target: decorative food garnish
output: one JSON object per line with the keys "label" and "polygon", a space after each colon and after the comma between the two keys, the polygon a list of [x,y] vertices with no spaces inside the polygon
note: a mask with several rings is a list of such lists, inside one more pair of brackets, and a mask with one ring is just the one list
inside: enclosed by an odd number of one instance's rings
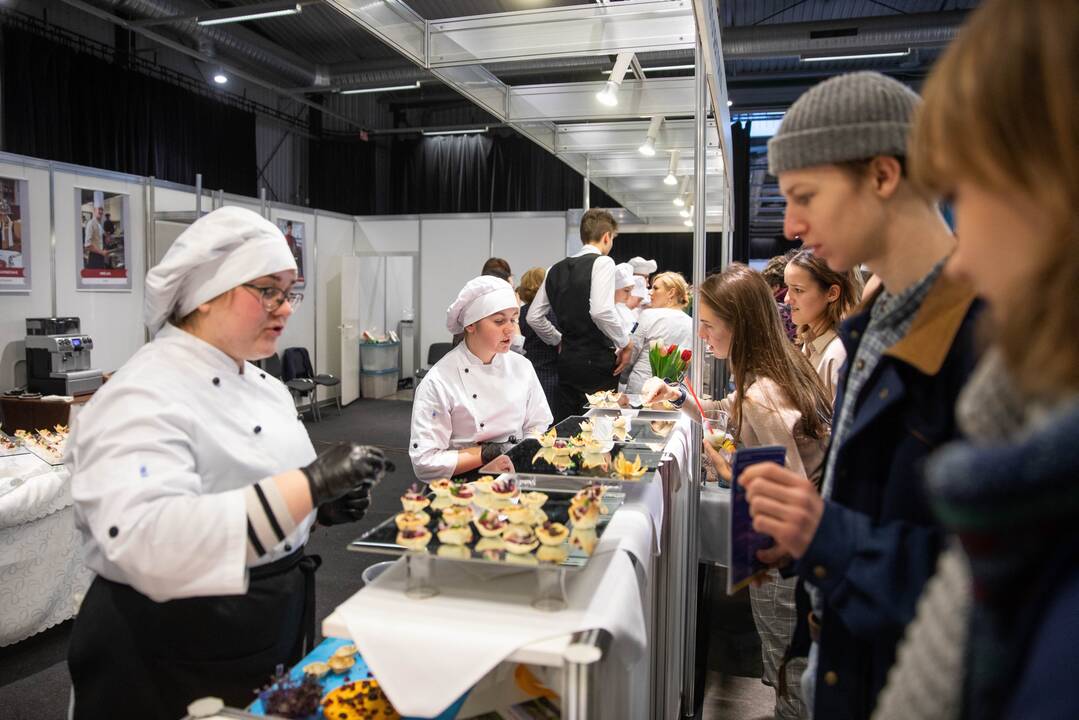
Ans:
{"label": "decorative food garnish", "polygon": [[552,427],[549,431],[538,438],[539,444],[543,447],[548,447],[553,446],[557,438],[557,431]]}
{"label": "decorative food garnish", "polygon": [[483,537],[487,538],[500,536],[504,528],[509,524],[495,513],[484,511],[475,522],[477,529]]}
{"label": "decorative food garnish", "polygon": [[389,702],[376,681],[372,678],[347,683],[328,693],[322,704],[323,716],[329,720],[368,720],[376,718],[380,720],[399,720],[400,716]]}
{"label": "decorative food garnish", "polygon": [[623,477],[634,478],[638,478],[644,475],[648,468],[642,465],[638,454],[631,464],[621,452],[614,461],[614,472]]}
{"label": "decorative food garnish", "polygon": [[395,516],[395,522],[399,530],[410,530],[425,527],[430,521],[430,516],[422,510],[418,512],[413,512],[407,511],[400,513]]}
{"label": "decorative food garnish", "polygon": [[490,489],[492,494],[503,498],[515,496],[518,492],[517,484],[514,479],[508,478],[496,481],[492,484]]}
{"label": "decorative food garnish", "polygon": [[422,510],[430,504],[430,499],[423,493],[422,493],[418,484],[413,483],[407,491],[402,495],[401,500],[403,506],[406,511],[417,512]]}
{"label": "decorative food garnish", "polygon": [[312,674],[305,673],[302,679],[298,680],[291,678],[282,665],[277,665],[276,671],[269,684],[262,689],[261,695],[265,711],[269,714],[285,718],[304,718],[318,711],[323,689],[321,682]]}
{"label": "decorative food garnish", "polygon": [[450,496],[455,504],[469,504],[475,496],[473,489],[466,484],[456,483],[450,489]]}

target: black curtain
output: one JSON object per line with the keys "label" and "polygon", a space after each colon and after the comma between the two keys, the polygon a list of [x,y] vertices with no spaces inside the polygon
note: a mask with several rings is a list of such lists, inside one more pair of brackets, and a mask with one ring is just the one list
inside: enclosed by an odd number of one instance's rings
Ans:
{"label": "black curtain", "polygon": [[[484,134],[435,136],[383,135],[369,140],[330,138],[311,140],[311,205],[348,214],[551,211],[562,211],[583,206],[583,183],[580,175],[534,143],[509,131],[492,131]],[[593,185],[590,193],[592,206],[619,207],[615,201]]]}
{"label": "black curtain", "polygon": [[16,28],[3,27],[3,148],[9,152],[191,184],[200,171],[205,186],[250,196],[256,195],[255,116],[249,113]]}
{"label": "black curtain", "polygon": [[[638,256],[648,259],[654,259],[657,263],[657,272],[673,271],[681,273],[687,281],[692,282],[693,259],[693,233],[688,231],[683,233],[619,233],[616,238],[610,255],[616,263],[628,262],[630,258]],[[719,264],[721,233],[713,232],[706,235],[706,273]]]}
{"label": "black curtain", "polygon": [[748,263],[751,256],[750,249],[750,229],[751,219],[749,215],[750,176],[749,167],[750,143],[750,121],[743,125],[737,122],[731,124],[732,144],[733,206],[735,222],[732,237],[732,259],[737,262]]}

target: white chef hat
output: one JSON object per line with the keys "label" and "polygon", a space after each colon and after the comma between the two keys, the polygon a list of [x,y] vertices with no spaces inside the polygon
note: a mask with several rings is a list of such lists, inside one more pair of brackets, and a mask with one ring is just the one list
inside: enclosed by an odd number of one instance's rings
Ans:
{"label": "white chef hat", "polygon": [[616,289],[621,289],[635,285],[633,267],[628,263],[621,263],[615,266],[616,276]]}
{"label": "white chef hat", "polygon": [[634,274],[643,275],[650,275],[658,270],[658,266],[655,260],[647,260],[639,256],[637,256],[630,259],[629,264],[634,268]]}
{"label": "white chef hat", "polygon": [[642,304],[649,304],[651,297],[646,283],[643,277],[635,274],[633,283],[635,288],[630,292],[632,296],[640,298],[642,300]]}
{"label": "white chef hat", "polygon": [[161,261],[148,272],[145,283],[144,321],[150,332],[155,333],[174,315],[181,317],[186,316],[200,305],[237,286],[263,276],[297,268],[295,260],[281,231],[272,223],[253,211],[233,206],[225,206],[198,219],[176,239]]}
{"label": "white chef hat", "polygon": [[507,281],[491,276],[479,276],[467,282],[447,311],[447,327],[451,333],[456,334],[463,332],[465,327],[497,312],[508,309],[515,309],[519,307],[513,287]]}

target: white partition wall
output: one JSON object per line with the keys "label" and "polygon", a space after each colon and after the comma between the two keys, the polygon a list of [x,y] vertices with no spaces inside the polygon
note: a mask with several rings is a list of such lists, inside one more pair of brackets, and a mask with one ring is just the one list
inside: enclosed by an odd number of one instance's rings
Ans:
{"label": "white partition wall", "polygon": [[305,293],[305,299],[293,312],[278,343],[278,353],[282,355],[288,347],[306,347],[314,367],[315,361],[315,345],[316,303],[307,301],[315,298],[317,286],[317,274],[315,258],[317,241],[315,215],[311,213],[300,212],[289,209],[279,209],[274,207],[270,209],[270,220],[276,224],[280,221],[290,220],[294,223],[303,223],[304,233],[303,241],[305,286],[299,291]]}
{"label": "white partition wall", "polygon": [[[308,283],[305,302],[312,299],[317,310],[315,368],[318,373],[329,373],[341,377],[340,334],[341,315],[338,301],[342,276],[339,258],[353,255],[353,244],[355,224],[354,220],[337,216],[326,216],[319,212],[316,242],[317,258],[314,285]],[[327,398],[332,395],[323,388],[319,388],[320,398]]]}
{"label": "white partition wall", "polygon": [[24,384],[26,373],[24,357],[25,319],[31,317],[48,316],[52,314],[52,273],[50,253],[49,174],[48,169],[16,163],[0,163],[0,177],[26,181],[27,197],[21,209],[23,243],[29,247],[31,264],[31,288],[29,292],[0,294],[0,390]]}
{"label": "white partition wall", "polygon": [[452,338],[445,325],[445,311],[468,280],[480,274],[483,263],[490,254],[490,222],[488,218],[443,218],[431,217],[422,220],[420,244],[420,314],[422,321],[418,334],[422,358],[426,357],[427,348],[434,342],[449,342]]}
{"label": "white partition wall", "polygon": [[[106,372],[117,370],[144,342],[143,307],[145,227],[145,213],[142,180],[136,177],[121,179],[114,175],[109,177],[56,170],[54,177],[55,268],[57,281],[57,315],[62,316],[77,316],[81,318],[82,331],[93,338],[92,365]],[[124,237],[130,252],[129,275],[132,289],[115,291],[81,290],[76,287],[77,259],[82,251],[82,229],[75,197],[77,188],[100,190],[111,193],[122,193],[128,196],[128,214]]]}
{"label": "white partition wall", "polygon": [[526,270],[539,266],[545,269],[565,256],[565,213],[536,213],[518,217],[496,216],[493,221],[494,255],[507,260],[513,271],[515,280],[519,283],[521,277]]}

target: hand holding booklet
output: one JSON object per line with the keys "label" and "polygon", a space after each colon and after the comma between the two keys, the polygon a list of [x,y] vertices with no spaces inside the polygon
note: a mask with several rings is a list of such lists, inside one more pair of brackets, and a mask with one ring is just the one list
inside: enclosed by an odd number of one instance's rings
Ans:
{"label": "hand holding booklet", "polygon": [[780,445],[737,449],[732,458],[732,478],[729,526],[727,593],[732,594],[749,584],[753,579],[767,572],[769,566],[757,559],[757,551],[773,546],[774,542],[770,536],[754,530],[745,491],[740,480],[741,475],[748,466],[763,462],[773,462],[781,466],[785,464],[786,449]]}

